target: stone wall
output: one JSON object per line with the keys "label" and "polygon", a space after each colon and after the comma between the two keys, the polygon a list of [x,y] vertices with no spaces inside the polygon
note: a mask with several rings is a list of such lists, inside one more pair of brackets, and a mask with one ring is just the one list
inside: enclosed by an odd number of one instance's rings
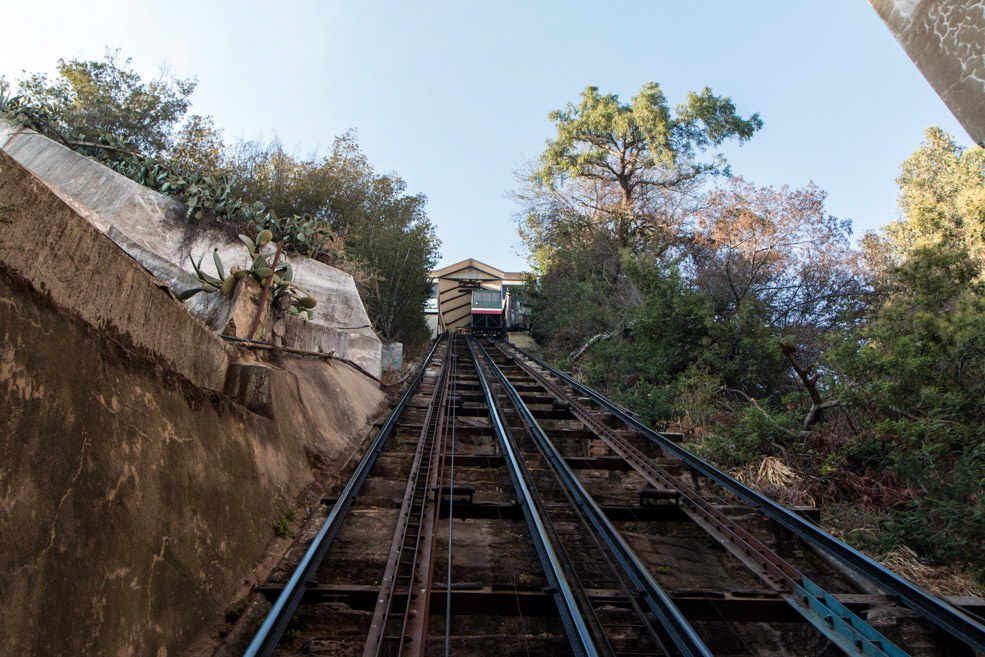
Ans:
{"label": "stone wall", "polygon": [[985,33],[985,0],[868,0],[928,81],[976,143],[985,146]]}
{"label": "stone wall", "polygon": [[[4,572],[0,627],[5,655],[179,655],[199,640],[243,590],[274,539],[273,525],[315,481],[315,464],[335,474],[356,451],[383,396],[374,381],[341,363],[283,357],[263,364],[251,353],[231,347],[171,296],[170,290],[18,163],[0,151],[0,572]],[[223,394],[234,371],[264,369],[263,412],[254,412]]]}

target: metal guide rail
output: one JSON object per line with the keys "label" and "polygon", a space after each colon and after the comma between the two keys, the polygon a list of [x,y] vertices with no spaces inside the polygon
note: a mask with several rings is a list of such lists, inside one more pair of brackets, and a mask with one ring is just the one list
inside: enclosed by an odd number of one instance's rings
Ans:
{"label": "metal guide rail", "polygon": [[363,456],[318,533],[296,568],[245,652],[244,657],[268,657],[273,654],[296,610],[308,586],[338,533],[343,521],[350,510],[371,469],[397,423],[399,417],[422,381],[429,366],[446,343],[439,337],[421,365],[416,375]]}
{"label": "metal guide rail", "polygon": [[[600,406],[627,426],[637,431],[671,455],[683,461],[687,466],[733,493],[739,498],[807,543],[836,559],[977,652],[985,654],[985,625],[943,600],[936,598],[878,563],[831,536],[812,523],[748,487],[684,449],[671,440],[641,424],[615,403],[533,356],[511,345],[507,348],[497,341],[497,346],[505,353],[514,352],[535,363],[543,370]],[[859,625],[854,618],[843,614],[837,601],[801,576],[800,581],[779,562],[755,548],[747,555],[764,565],[769,576],[793,586],[797,606],[818,614],[828,629],[851,638],[852,645],[867,654],[905,654],[883,638],[871,634],[867,625]],[[731,526],[720,526],[711,533],[730,550],[734,540],[740,538]],[[706,508],[695,500],[689,499],[686,505],[694,518],[703,522],[713,522]],[[528,365],[523,368],[530,373],[536,371]],[[635,456],[627,459],[636,467]],[[541,374],[533,378],[548,381]],[[588,418],[594,426],[598,419]]]}
{"label": "metal guide rail", "polygon": [[[433,573],[434,556],[443,458],[450,384],[454,380],[451,372],[454,362],[455,336],[452,334],[437,380],[434,393],[428,406],[401,506],[363,655],[369,657],[381,655],[390,640],[390,653],[413,655],[423,654]],[[402,614],[393,608],[398,587],[407,594]]]}
{"label": "metal guide rail", "polygon": [[[516,408],[508,409],[509,400],[496,399],[491,389],[495,387],[500,398],[505,396],[502,383],[490,385],[481,365],[479,376],[489,406],[495,417],[495,425],[504,453],[509,455],[508,466],[519,495],[523,501],[525,514],[550,580],[556,583],[555,595],[569,635],[569,640],[576,655],[669,655],[650,617],[631,593],[629,580],[621,573],[567,489],[557,476],[535,442],[529,438],[525,425]],[[608,610],[600,611],[601,604],[590,597],[588,590],[607,590],[611,592],[604,602]]]}
{"label": "metal guide rail", "polygon": [[[906,657],[906,653],[808,579],[805,575],[702,497],[683,481],[672,475],[558,386],[525,361],[516,358],[513,363],[532,380],[569,409],[573,415],[589,428],[614,452],[624,459],[651,486],[672,493],[682,501],[682,511],[784,599],[799,613],[848,655],[868,655],[872,657]],[[496,343],[496,348],[507,357],[513,357],[502,343]]]}
{"label": "metal guide rail", "polygon": [[[638,624],[645,628],[652,639],[651,647],[639,649],[639,654],[680,654],[687,656],[711,656],[710,652],[645,566],[583,487],[544,432],[503,370],[480,344],[478,350],[522,420],[526,439],[534,443],[536,451],[523,448],[523,456],[531,470],[538,468],[541,474],[537,483],[543,493],[543,481],[553,478],[558,482],[554,497],[568,497],[571,503],[562,508],[575,513],[585,521],[582,530],[569,531],[569,537],[596,534],[600,544],[592,549],[604,554],[611,571],[616,574],[616,581],[598,582],[603,588],[633,589],[631,598]],[[600,620],[592,620],[590,610],[583,609],[588,624],[596,626],[597,631],[592,633],[592,639],[598,654],[618,654],[608,640],[612,629]],[[582,565],[598,567],[602,563],[593,560]],[[670,653],[664,645],[664,637],[675,652]],[[572,579],[582,580],[583,573],[576,573]],[[552,492],[548,482],[547,493]],[[553,509],[546,508],[548,516]]]}
{"label": "metal guide rail", "polygon": [[565,564],[563,555],[559,553],[550,539],[547,524],[535,507],[536,494],[524,472],[524,463],[509,437],[509,430],[496,406],[495,399],[475,353],[473,340],[468,340],[468,347],[471,358],[476,367],[479,382],[490,413],[490,418],[496,436],[504,455],[509,473],[537,552],[574,653],[579,656],[595,657],[597,654],[588,625],[580,609],[575,590],[576,584],[569,579],[570,566]]}

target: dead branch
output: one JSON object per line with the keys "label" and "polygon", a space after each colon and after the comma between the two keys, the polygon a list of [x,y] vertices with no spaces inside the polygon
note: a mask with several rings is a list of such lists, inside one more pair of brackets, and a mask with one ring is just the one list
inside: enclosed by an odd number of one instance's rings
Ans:
{"label": "dead branch", "polygon": [[600,333],[591,338],[579,349],[572,353],[568,358],[573,362],[577,361],[590,347],[601,340],[612,338],[612,333]]}
{"label": "dead branch", "polygon": [[[64,143],[71,147],[84,147],[95,148],[124,154],[143,159],[145,156],[135,151],[100,143],[68,139],[63,139]],[[162,164],[162,166],[171,170],[171,168]]]}
{"label": "dead branch", "polygon": [[790,363],[804,385],[811,400],[811,407],[804,419],[802,426],[802,434],[808,432],[810,427],[821,420],[824,410],[842,406],[841,400],[831,400],[823,401],[815,385],[819,377],[818,373],[811,374],[799,364],[794,356],[798,348],[792,344],[780,342],[781,351]]}

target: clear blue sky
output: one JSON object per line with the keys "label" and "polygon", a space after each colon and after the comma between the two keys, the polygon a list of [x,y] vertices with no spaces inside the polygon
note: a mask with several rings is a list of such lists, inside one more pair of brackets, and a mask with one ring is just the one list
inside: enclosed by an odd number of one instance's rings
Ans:
{"label": "clear blue sky", "polygon": [[547,113],[577,99],[587,84],[627,100],[648,80],[660,82],[672,106],[703,85],[732,98],[742,114],[759,112],[766,125],[747,145],[726,149],[734,172],[762,185],[799,187],[813,181],[828,192],[828,212],[854,221],[856,237],[895,219],[898,165],[920,144],[925,127],[938,124],[967,146],[972,143],[865,0],[639,1],[373,1],[355,0],[210,2],[178,0],[166,3],[109,0],[4,2],[0,2],[4,37],[0,42],[0,71],[10,82],[23,71],[53,71],[58,58],[101,59],[106,47],[119,48],[146,79],[165,61],[179,77],[198,77],[193,112],[212,115],[228,139],[279,136],[284,145],[303,154],[329,147],[334,136],[355,127],[363,150],[378,170],[398,172],[412,192],[429,196],[428,212],[442,241],[442,266],[471,256],[506,270],[523,270],[509,194],[519,164],[537,157],[553,131]]}

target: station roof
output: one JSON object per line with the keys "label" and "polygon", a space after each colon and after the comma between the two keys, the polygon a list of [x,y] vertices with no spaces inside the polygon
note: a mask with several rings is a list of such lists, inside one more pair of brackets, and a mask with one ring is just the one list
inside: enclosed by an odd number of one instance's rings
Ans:
{"label": "station roof", "polygon": [[506,272],[471,258],[459,262],[430,272],[431,277],[435,279],[458,280],[498,280],[508,283],[512,282],[523,283],[523,274],[519,272]]}

